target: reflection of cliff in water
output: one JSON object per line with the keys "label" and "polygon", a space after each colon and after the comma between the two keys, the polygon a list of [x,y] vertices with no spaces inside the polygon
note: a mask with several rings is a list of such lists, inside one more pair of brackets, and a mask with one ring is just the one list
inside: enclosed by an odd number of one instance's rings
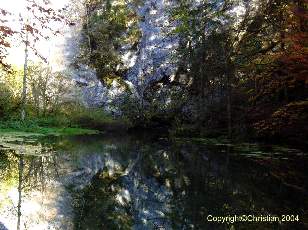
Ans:
{"label": "reflection of cliff in water", "polygon": [[[237,159],[229,155],[230,147],[219,147],[185,144],[172,145],[162,142],[157,142],[150,144],[141,143],[137,141],[128,143],[120,143],[107,145],[103,155],[85,155],[80,160],[83,166],[77,171],[70,187],[74,201],[75,219],[74,223],[77,229],[93,229],[112,227],[116,229],[118,225],[125,229],[174,229],[204,229],[209,228],[214,229],[218,226],[207,222],[206,218],[208,214],[227,215],[249,213],[257,215],[279,214],[288,209],[299,210],[300,204],[296,201],[303,200],[304,196],[299,196],[293,200],[294,204],[290,205],[285,196],[285,191],[281,190],[274,194],[268,193],[268,190],[277,190],[282,184],[271,185],[271,179],[267,179],[265,184],[261,182],[268,177],[268,170],[254,163],[244,159]],[[270,229],[274,226],[278,228],[278,223],[263,223],[264,227]],[[96,165],[102,165],[99,170]],[[86,176],[91,174],[91,180]],[[90,183],[81,183],[85,181]]]}
{"label": "reflection of cliff in water", "polygon": [[[232,147],[197,144],[189,142],[170,143],[164,140],[144,140],[130,136],[120,137],[111,137],[94,136],[90,137],[62,138],[52,140],[52,143],[41,142],[41,152],[34,154],[23,154],[13,149],[1,150],[0,159],[0,200],[0,221],[7,229],[15,229],[18,221],[18,210],[19,192],[21,192],[20,221],[20,229],[219,229],[227,226],[206,222],[208,214],[222,216],[246,214],[265,215],[278,215],[287,212],[297,213],[304,216],[307,205],[303,201],[307,192],[292,190],[272,175],[270,170],[252,160],[234,155]],[[281,227],[288,229],[291,225],[274,223],[249,224],[250,229],[271,229]],[[292,229],[302,229],[303,225],[292,224]],[[240,225],[236,222],[235,227]]]}

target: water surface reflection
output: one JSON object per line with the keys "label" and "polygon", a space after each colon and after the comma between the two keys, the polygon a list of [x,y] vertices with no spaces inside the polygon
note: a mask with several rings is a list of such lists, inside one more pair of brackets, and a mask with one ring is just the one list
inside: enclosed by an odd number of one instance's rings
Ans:
{"label": "water surface reflection", "polygon": [[[307,213],[307,172],[303,169],[292,172],[302,179],[291,184],[273,170],[284,164],[283,157],[272,159],[271,162],[276,162],[275,167],[269,167],[265,160],[238,155],[236,149],[226,145],[213,145],[179,141],[171,143],[163,139],[145,140],[131,136],[114,137],[98,136],[89,136],[85,137],[57,138],[51,140],[11,143],[0,150],[0,229],[35,229],[169,229],[301,229],[305,228],[303,219]],[[206,221],[209,214],[218,216],[239,215],[243,214],[264,215],[297,214],[301,219],[299,223],[237,223],[219,224]],[[300,162],[307,163],[307,157],[301,155]]]}

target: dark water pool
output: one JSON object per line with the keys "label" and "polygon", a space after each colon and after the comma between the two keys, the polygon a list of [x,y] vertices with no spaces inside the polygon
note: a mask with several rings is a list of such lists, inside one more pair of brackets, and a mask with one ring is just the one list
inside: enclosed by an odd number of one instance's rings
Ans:
{"label": "dark water pool", "polygon": [[300,151],[283,149],[278,147],[249,145],[236,146],[198,141],[180,140],[171,142],[164,139],[143,138],[131,136],[82,136],[78,137],[55,138],[38,141],[9,140],[5,143],[1,143],[0,158],[0,229],[36,229],[40,230],[51,229],[89,229],[93,230],[108,229],[271,229],[305,229],[308,225],[308,173],[307,169],[308,157]]}

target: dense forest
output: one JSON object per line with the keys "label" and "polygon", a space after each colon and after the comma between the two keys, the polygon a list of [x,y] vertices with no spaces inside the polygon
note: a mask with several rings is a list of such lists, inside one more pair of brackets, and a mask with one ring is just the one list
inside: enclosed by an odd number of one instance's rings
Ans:
{"label": "dense forest", "polygon": [[14,0],[6,1],[0,0],[0,230],[25,229],[78,229],[134,229],[138,230],[173,229],[264,229],[301,230],[308,228],[308,156],[307,152],[308,123],[308,0]]}

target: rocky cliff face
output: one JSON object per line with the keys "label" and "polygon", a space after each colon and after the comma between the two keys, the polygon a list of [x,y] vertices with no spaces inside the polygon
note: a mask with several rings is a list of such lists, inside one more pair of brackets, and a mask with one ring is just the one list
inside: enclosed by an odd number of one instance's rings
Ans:
{"label": "rocky cliff face", "polygon": [[175,72],[176,66],[172,63],[171,58],[174,53],[178,43],[177,37],[171,34],[174,25],[170,24],[169,11],[173,5],[172,1],[164,0],[146,0],[143,5],[136,9],[138,15],[141,19],[139,24],[142,36],[139,43],[138,50],[134,57],[135,63],[128,72],[127,76],[127,80],[140,89],[150,84],[163,78],[165,75],[170,76]]}
{"label": "rocky cliff face", "polygon": [[[122,60],[128,71],[122,76],[131,90],[137,98],[142,97],[144,91],[147,86],[161,79],[166,76],[171,76],[176,71],[176,67],[172,62],[172,56],[175,52],[178,42],[177,37],[171,34],[174,25],[170,24],[169,11],[174,5],[174,1],[166,0],[145,0],[142,4],[133,9],[139,17],[139,28],[141,33],[141,37],[136,50],[129,46],[123,47],[119,47],[119,51]],[[79,89],[77,94],[83,103],[90,107],[103,107],[108,108],[114,99],[125,93],[115,81],[108,87],[104,86],[101,81],[97,79],[96,71],[85,65],[74,65],[74,64],[82,43],[82,24],[77,21],[76,25],[65,32],[65,42],[62,46],[64,57],[63,66],[69,74]],[[79,4],[79,10],[81,14],[85,10],[83,5]]]}

